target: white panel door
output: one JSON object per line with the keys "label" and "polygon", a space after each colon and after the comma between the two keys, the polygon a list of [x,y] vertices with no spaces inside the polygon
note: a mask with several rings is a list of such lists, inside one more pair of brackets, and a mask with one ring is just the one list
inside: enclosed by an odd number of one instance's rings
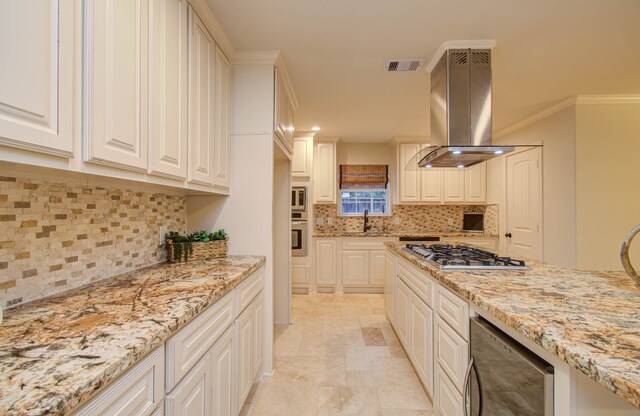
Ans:
{"label": "white panel door", "polygon": [[458,392],[439,365],[436,365],[435,383],[434,402],[434,410],[436,415],[443,416],[464,416],[464,404],[462,395]]}
{"label": "white panel door", "polygon": [[429,395],[433,396],[433,311],[421,299],[412,294],[410,306],[410,333],[411,333],[409,350],[414,367],[425,386]]}
{"label": "white panel door", "polygon": [[248,306],[236,320],[237,354],[237,375],[238,397],[238,409],[241,409],[251,387],[253,379],[253,370],[252,363],[254,338],[255,336],[253,308]]}
{"label": "white panel door", "polygon": [[85,115],[86,160],[131,170],[146,171],[148,158],[147,152],[148,134],[147,130],[148,48],[148,38],[149,2],[145,0],[105,0],[103,1],[85,1],[85,84]]}
{"label": "white panel door", "polygon": [[167,395],[165,405],[165,411],[167,416],[209,416],[211,407],[211,388],[210,357],[208,354],[203,357],[176,387]]}
{"label": "white panel door", "polygon": [[311,174],[312,158],[312,138],[295,138],[293,144],[292,174],[292,177],[297,178],[309,178]]}
{"label": "white panel door", "polygon": [[210,358],[211,390],[212,416],[233,416],[237,415],[237,400],[236,391],[237,387],[235,350],[236,346],[235,339],[235,328],[232,327],[221,337],[216,342],[209,353]]}
{"label": "white panel door", "polygon": [[373,286],[384,287],[385,283],[386,269],[386,258],[385,251],[370,251],[369,256],[370,261],[369,270],[369,284]]}
{"label": "white panel door", "polygon": [[310,278],[310,269],[309,265],[292,265],[291,268],[292,283],[296,284],[309,284],[311,279]]}
{"label": "white panel door", "polygon": [[73,83],[73,0],[41,0],[37,1],[0,1],[0,122],[0,144],[61,156],[73,157],[73,109],[72,105]]}
{"label": "white panel door", "polygon": [[432,168],[428,169],[422,169],[420,172],[420,200],[423,202],[435,202],[439,203],[442,202],[442,171],[439,169]]}
{"label": "white panel door", "polygon": [[369,275],[369,254],[367,250],[359,251],[342,251],[342,268],[341,272],[342,280],[342,284],[346,286],[351,285],[367,285],[369,281],[368,277]]}
{"label": "white panel door", "polygon": [[409,334],[410,312],[410,299],[411,293],[409,288],[401,279],[397,278],[396,280],[395,301],[395,319],[396,331],[400,340],[405,347],[405,348],[409,348],[410,333]]}
{"label": "white panel door", "polygon": [[263,295],[261,292],[253,302],[253,306],[254,310],[253,315],[254,322],[253,325],[254,331],[252,361],[252,381],[261,372],[263,363],[263,347],[264,331],[263,316],[264,312],[263,303]]}
{"label": "white panel door", "polygon": [[398,146],[399,151],[398,160],[399,194],[399,202],[420,202],[420,180],[421,170],[415,169],[410,166],[407,170],[406,166],[409,162],[421,148],[421,144],[411,144],[403,143]]}
{"label": "white panel door", "polygon": [[385,307],[387,316],[391,323],[395,326],[395,307],[394,303],[395,293],[396,267],[396,261],[394,256],[390,254],[385,254]]}
{"label": "white panel door", "polygon": [[188,73],[187,40],[188,36],[187,21],[187,0],[151,0],[149,4],[150,23],[149,34],[149,140],[150,154],[149,173],[181,179],[186,179],[187,174],[188,94],[187,71]]}
{"label": "white panel door", "polygon": [[337,285],[337,253],[336,248],[337,240],[316,240],[316,250],[315,254],[316,284],[321,285]]}
{"label": "white panel door", "polygon": [[315,148],[314,158],[316,158],[315,163],[314,200],[318,203],[336,203],[336,166],[335,143],[318,143]]}
{"label": "white panel door", "polygon": [[441,171],[443,172],[443,202],[463,202],[465,195],[465,188],[464,184],[465,178],[465,173],[463,169],[455,168],[445,168]]}
{"label": "white panel door", "polygon": [[216,46],[213,39],[205,26],[193,9],[189,6],[189,111],[189,126],[188,141],[189,149],[188,172],[188,181],[204,185],[213,186],[214,182],[214,140],[215,136],[214,115],[215,88],[216,76],[215,71],[216,61]]}
{"label": "white panel door", "polygon": [[220,48],[216,46],[216,67],[215,72],[216,76],[215,93],[215,124],[214,155],[215,159],[214,166],[214,185],[225,190],[229,190],[230,180],[230,128],[231,72],[230,63]]}
{"label": "white panel door", "polygon": [[465,169],[465,202],[486,202],[486,163],[481,163]]}
{"label": "white panel door", "polygon": [[524,257],[542,260],[541,207],[540,149],[534,149],[513,155],[508,155],[506,159],[507,201],[506,208],[508,252],[511,257]]}

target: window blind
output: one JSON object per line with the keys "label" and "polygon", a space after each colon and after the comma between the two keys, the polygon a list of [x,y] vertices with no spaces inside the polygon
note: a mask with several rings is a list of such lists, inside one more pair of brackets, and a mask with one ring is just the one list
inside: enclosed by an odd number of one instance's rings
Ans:
{"label": "window blind", "polygon": [[340,176],[339,185],[340,189],[386,189],[388,184],[388,165],[340,165]]}

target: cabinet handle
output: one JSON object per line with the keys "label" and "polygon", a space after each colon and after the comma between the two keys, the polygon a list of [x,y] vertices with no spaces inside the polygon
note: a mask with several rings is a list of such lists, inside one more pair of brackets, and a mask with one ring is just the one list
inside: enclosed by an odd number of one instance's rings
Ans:
{"label": "cabinet handle", "polygon": [[505,237],[510,238],[512,237],[512,235],[509,231],[508,233],[505,233]]}

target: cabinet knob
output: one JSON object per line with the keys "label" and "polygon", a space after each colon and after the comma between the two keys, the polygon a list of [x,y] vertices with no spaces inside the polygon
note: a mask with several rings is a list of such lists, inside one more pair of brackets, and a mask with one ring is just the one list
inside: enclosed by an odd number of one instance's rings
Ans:
{"label": "cabinet knob", "polygon": [[510,238],[512,237],[512,235],[509,231],[509,233],[505,233],[505,237]]}

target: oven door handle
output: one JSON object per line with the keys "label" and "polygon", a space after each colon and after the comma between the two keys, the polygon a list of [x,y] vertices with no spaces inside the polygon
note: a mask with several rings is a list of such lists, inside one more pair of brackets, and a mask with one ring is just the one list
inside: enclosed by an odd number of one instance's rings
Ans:
{"label": "oven door handle", "polygon": [[471,382],[471,372],[473,371],[475,375],[478,386],[479,396],[479,409],[478,416],[482,416],[483,408],[483,403],[482,390],[478,373],[475,364],[474,357],[472,357],[469,363],[467,370],[465,374],[464,382],[463,395],[463,408],[464,416],[469,416],[470,412],[468,409],[468,398],[471,392],[469,387]]}

